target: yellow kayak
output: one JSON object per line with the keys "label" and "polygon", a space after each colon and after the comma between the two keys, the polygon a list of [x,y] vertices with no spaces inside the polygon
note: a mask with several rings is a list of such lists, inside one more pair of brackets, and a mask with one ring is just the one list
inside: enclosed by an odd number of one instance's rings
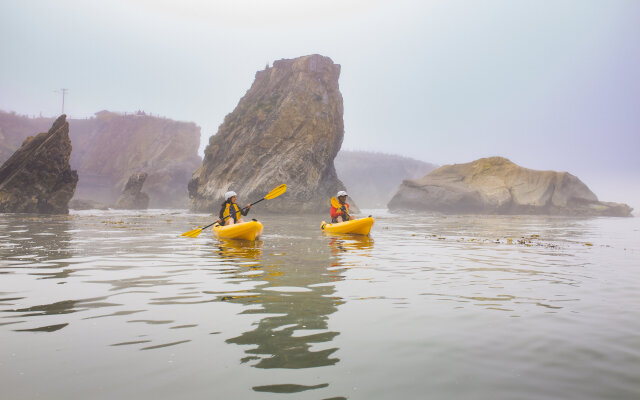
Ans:
{"label": "yellow kayak", "polygon": [[338,223],[327,224],[324,220],[321,224],[321,230],[328,233],[338,233],[340,234],[345,233],[365,235],[368,235],[374,223],[374,218],[369,217]]}
{"label": "yellow kayak", "polygon": [[214,225],[213,230],[214,234],[217,238],[224,239],[256,240],[261,234],[263,230],[263,225],[257,221],[249,221],[232,225],[222,226],[218,225]]}

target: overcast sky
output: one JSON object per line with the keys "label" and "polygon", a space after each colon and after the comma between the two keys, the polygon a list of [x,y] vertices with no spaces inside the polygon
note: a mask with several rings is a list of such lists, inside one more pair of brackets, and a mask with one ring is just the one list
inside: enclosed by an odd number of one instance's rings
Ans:
{"label": "overcast sky", "polygon": [[319,53],[343,66],[339,84],[344,100],[345,137],[342,149],[376,151],[399,154],[439,164],[468,162],[481,157],[501,155],[527,168],[572,172],[590,186],[602,200],[625,201],[640,206],[640,0],[477,1],[281,0],[186,0],[68,1],[0,0],[0,109],[22,114],[52,116],[60,114],[61,96],[54,90],[67,87],[65,111],[72,118],[88,117],[102,109],[124,112],[140,110],[178,120],[195,122],[202,127],[204,145],[252,84],[256,72],[275,60]]}

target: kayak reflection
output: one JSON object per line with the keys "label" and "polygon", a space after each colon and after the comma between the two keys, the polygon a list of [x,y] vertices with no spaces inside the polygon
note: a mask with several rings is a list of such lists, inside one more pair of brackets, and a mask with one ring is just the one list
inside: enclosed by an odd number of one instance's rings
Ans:
{"label": "kayak reflection", "polygon": [[[341,298],[335,296],[334,282],[343,278],[336,270],[329,271],[329,255],[326,247],[319,241],[309,241],[309,249],[296,246],[283,239],[282,243],[273,243],[274,252],[265,250],[261,262],[262,274],[238,274],[238,278],[247,281],[253,281],[255,285],[251,292],[252,296],[232,297],[225,299],[225,301],[247,305],[241,314],[256,314],[258,319],[251,324],[252,330],[225,341],[232,344],[251,345],[245,351],[247,356],[240,360],[244,363],[251,363],[254,368],[280,368],[297,369],[333,365],[340,361],[331,355],[338,349],[329,343],[340,333],[328,330],[328,316],[337,311],[337,306],[343,303]],[[253,267],[251,272],[256,272],[257,267]]]}
{"label": "kayak reflection", "polygon": [[231,259],[259,259],[262,255],[263,241],[251,241],[227,239],[219,239],[216,251],[222,258]]}
{"label": "kayak reflection", "polygon": [[[369,257],[370,255],[368,250],[373,249],[374,240],[368,236],[345,234],[333,234],[328,237],[332,256],[334,256],[344,252],[355,251],[362,255]],[[362,252],[358,252],[358,250],[366,250]]]}

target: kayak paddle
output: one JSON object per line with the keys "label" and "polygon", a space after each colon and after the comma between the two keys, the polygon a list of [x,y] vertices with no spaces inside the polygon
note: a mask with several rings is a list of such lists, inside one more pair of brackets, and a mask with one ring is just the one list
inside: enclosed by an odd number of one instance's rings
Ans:
{"label": "kayak paddle", "polygon": [[[342,208],[344,206],[335,198],[337,197],[332,197],[331,200],[331,206],[338,210]],[[349,214],[345,210],[346,216],[350,218]]]}
{"label": "kayak paddle", "polygon": [[[283,194],[287,189],[286,184],[282,184],[272,190],[261,199],[250,204],[252,206],[264,200],[269,200],[277,197]],[[215,222],[203,227],[199,227],[195,229],[183,233],[179,236],[192,237],[197,237],[205,229],[215,224],[217,221]],[[230,214],[223,219],[223,221],[230,216]],[[249,207],[245,207],[243,210],[247,209]]]}

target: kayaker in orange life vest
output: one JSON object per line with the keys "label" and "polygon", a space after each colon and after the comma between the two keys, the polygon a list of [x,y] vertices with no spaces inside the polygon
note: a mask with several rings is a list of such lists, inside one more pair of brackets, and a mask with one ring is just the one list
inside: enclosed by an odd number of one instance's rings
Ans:
{"label": "kayaker in orange life vest", "polygon": [[251,204],[248,204],[244,209],[240,209],[236,203],[237,199],[237,194],[233,191],[229,191],[225,193],[225,201],[222,203],[218,222],[219,224],[223,224],[223,220],[225,225],[231,225],[243,222],[240,216],[246,216],[251,208]]}
{"label": "kayaker in orange life vest", "polygon": [[340,208],[336,208],[332,205],[330,209],[330,215],[332,219],[332,223],[336,223],[343,222],[355,219],[349,215],[349,205],[346,201],[348,194],[344,191],[339,191],[336,196],[341,206]]}

